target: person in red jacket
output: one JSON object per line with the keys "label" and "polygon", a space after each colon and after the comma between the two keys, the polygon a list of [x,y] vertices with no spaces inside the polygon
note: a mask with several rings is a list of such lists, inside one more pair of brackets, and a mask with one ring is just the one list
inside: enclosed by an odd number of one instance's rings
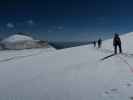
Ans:
{"label": "person in red jacket", "polygon": [[115,54],[117,54],[117,46],[119,49],[119,53],[122,53],[121,40],[119,36],[119,34],[115,33],[113,41],[114,51]]}

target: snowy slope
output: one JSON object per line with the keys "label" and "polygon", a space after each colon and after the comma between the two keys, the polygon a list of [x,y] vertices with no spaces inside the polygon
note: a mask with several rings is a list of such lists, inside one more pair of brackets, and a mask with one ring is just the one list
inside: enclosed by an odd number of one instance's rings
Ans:
{"label": "snowy slope", "polygon": [[[28,50],[20,51],[12,51],[8,52],[4,51],[0,52],[0,100],[12,100],[10,99],[17,100],[132,100],[133,94],[132,95],[133,89],[133,69],[132,71],[133,66],[132,53],[133,53],[131,45],[132,41],[133,35],[132,33],[122,36],[122,40],[129,44],[123,46],[126,54],[113,56],[109,58],[102,61],[102,58],[112,54],[112,50],[110,50],[112,47],[112,41],[110,40],[105,41],[102,49],[96,49],[88,45],[84,46],[77,47],[56,51],[57,50],[49,51],[44,51],[47,49],[36,50],[32,50],[29,52]],[[17,60],[16,58],[17,55]]]}
{"label": "snowy slope", "polygon": [[28,49],[20,50],[6,50],[0,51],[0,62],[5,62],[11,60],[18,59],[27,58],[25,57],[35,56],[41,54],[43,52],[52,52],[57,50],[55,49],[54,48],[49,46],[48,48],[33,49],[30,49],[26,50]]}

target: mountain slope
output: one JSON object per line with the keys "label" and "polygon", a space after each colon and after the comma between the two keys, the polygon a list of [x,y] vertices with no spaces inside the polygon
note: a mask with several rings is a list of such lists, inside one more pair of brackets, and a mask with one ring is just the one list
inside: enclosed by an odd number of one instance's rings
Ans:
{"label": "mountain slope", "polygon": [[[77,47],[56,51],[57,50],[51,51],[46,51],[42,49],[37,51],[31,50],[29,55],[28,50],[22,51],[17,51],[18,53],[11,51],[7,54],[3,52],[0,52],[0,60],[1,58],[0,65],[0,99],[6,98],[6,100],[11,100],[9,99],[14,98],[17,100],[75,100],[132,100],[133,84],[133,72],[132,70],[133,66],[132,57],[131,52],[132,54],[132,49],[130,45],[132,42],[131,37],[133,34],[122,36],[122,39],[126,41],[129,45],[123,46],[127,53],[122,55],[117,55],[109,57],[108,59],[102,60],[101,59],[112,54],[114,52],[110,49],[112,48],[112,44],[111,40],[105,41],[102,49],[96,49],[89,45]],[[129,52],[131,54],[126,54]],[[17,59],[15,58],[17,55]]]}

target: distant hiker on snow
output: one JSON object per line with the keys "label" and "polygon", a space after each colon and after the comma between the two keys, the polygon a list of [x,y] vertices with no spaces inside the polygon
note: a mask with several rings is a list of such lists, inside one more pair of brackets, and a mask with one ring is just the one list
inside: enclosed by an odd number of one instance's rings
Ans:
{"label": "distant hiker on snow", "polygon": [[96,47],[96,41],[93,41],[94,47]]}
{"label": "distant hiker on snow", "polygon": [[98,48],[101,48],[102,44],[102,39],[100,37],[98,40]]}
{"label": "distant hiker on snow", "polygon": [[119,53],[122,53],[121,40],[118,34],[116,33],[115,33],[113,41],[114,51],[115,54],[117,54],[117,47],[119,47]]}

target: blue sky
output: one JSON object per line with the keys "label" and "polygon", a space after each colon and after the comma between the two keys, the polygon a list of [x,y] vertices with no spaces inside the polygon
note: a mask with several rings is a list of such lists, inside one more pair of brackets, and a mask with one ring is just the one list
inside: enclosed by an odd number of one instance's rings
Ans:
{"label": "blue sky", "polygon": [[133,31],[133,5],[132,7],[133,1],[131,0],[20,0],[1,0],[0,3],[0,10],[1,14],[0,19],[0,37],[4,37],[12,34],[16,32],[28,32],[32,33],[35,37],[42,39],[46,39],[51,41],[66,41],[75,40],[80,41],[97,39],[99,37],[106,38],[111,37],[113,32],[124,33]]}

